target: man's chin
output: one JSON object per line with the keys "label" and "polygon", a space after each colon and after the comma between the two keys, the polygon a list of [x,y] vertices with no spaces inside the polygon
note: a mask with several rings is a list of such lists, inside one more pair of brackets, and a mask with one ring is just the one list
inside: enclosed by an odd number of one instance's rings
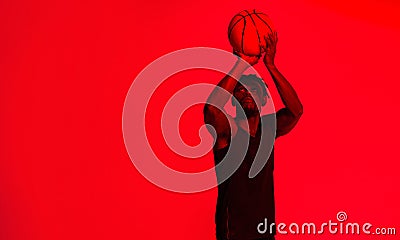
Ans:
{"label": "man's chin", "polygon": [[255,108],[243,108],[244,111],[247,116],[249,116],[254,115],[259,113],[259,111]]}

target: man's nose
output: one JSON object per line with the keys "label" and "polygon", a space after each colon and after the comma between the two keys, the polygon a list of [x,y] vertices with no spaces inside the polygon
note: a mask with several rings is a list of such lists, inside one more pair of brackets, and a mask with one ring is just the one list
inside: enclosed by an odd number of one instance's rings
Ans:
{"label": "man's nose", "polygon": [[251,97],[252,96],[250,91],[246,90],[245,91],[244,93],[246,97]]}

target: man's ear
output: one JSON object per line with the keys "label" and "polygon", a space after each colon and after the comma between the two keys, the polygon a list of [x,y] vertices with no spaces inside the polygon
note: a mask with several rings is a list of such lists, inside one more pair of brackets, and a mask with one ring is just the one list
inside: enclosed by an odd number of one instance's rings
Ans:
{"label": "man's ear", "polygon": [[270,97],[268,91],[264,97],[263,96],[262,102],[262,106],[265,106],[267,102]]}
{"label": "man's ear", "polygon": [[268,97],[269,99],[268,94],[266,97],[265,95],[262,99],[262,106],[265,106],[267,102]]}
{"label": "man's ear", "polygon": [[233,95],[231,98],[231,103],[233,107],[235,107],[237,103],[237,100],[236,99]]}

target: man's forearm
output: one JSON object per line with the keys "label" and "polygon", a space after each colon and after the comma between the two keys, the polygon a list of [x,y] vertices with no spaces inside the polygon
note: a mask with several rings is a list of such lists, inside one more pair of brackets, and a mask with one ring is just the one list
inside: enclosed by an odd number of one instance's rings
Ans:
{"label": "man's forearm", "polygon": [[303,110],[303,107],[294,89],[291,85],[286,79],[280,72],[275,65],[266,65],[267,68],[270,73],[273,80],[277,88],[279,94],[285,106],[294,116],[298,116],[302,114]]}

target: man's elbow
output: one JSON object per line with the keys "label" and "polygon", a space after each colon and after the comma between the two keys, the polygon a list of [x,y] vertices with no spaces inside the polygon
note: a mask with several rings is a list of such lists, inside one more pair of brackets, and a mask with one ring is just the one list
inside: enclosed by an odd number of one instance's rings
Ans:
{"label": "man's elbow", "polygon": [[299,100],[298,103],[296,105],[295,104],[291,110],[290,108],[290,113],[292,114],[293,118],[298,119],[302,116],[303,112],[303,106],[301,102]]}
{"label": "man's elbow", "polygon": [[294,115],[296,115],[296,118],[300,118],[303,114],[303,106],[301,103],[300,106],[297,112],[298,113]]}

